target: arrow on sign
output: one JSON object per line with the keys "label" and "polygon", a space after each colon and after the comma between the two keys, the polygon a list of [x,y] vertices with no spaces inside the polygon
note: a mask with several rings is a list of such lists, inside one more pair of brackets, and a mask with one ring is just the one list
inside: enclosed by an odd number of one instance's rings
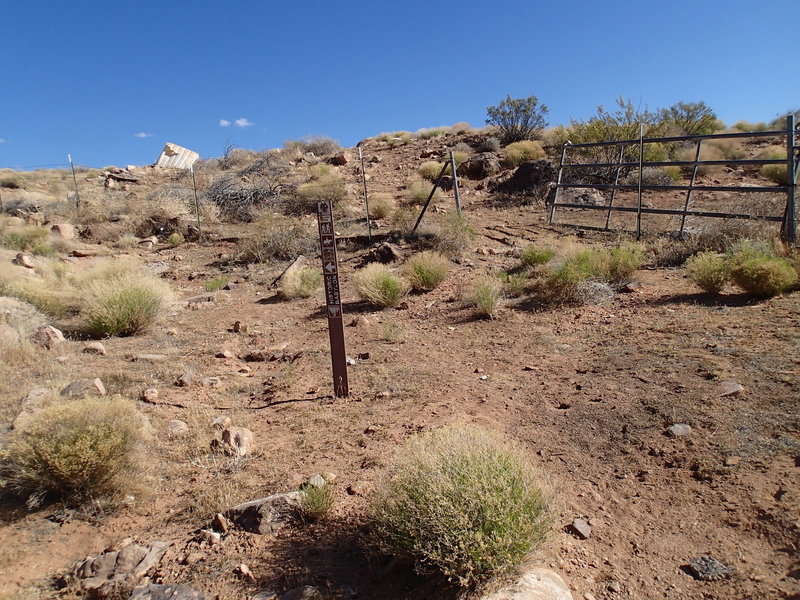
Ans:
{"label": "arrow on sign", "polygon": [[325,265],[325,271],[331,274],[336,272],[336,265],[332,263],[329,263]]}
{"label": "arrow on sign", "polygon": [[333,317],[337,317],[339,315],[340,307],[335,305],[329,305],[328,308],[329,312],[329,316]]}

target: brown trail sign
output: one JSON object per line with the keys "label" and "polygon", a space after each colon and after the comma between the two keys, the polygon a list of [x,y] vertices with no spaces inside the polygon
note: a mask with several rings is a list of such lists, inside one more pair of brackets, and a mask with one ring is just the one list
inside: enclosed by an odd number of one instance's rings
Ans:
{"label": "brown trail sign", "polygon": [[332,209],[331,202],[318,202],[318,221],[320,244],[325,288],[326,304],[331,352],[334,392],[335,397],[349,397],[349,391],[344,336],[342,306],[339,285],[338,266]]}

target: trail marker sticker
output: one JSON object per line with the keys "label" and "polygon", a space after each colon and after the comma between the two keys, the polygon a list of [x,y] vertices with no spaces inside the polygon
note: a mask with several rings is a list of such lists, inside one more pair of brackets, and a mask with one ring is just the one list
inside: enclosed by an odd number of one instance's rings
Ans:
{"label": "trail marker sticker", "polygon": [[348,397],[349,393],[342,310],[339,282],[335,236],[333,224],[332,206],[330,202],[319,202],[317,213],[324,280],[333,377],[334,396],[339,397]]}

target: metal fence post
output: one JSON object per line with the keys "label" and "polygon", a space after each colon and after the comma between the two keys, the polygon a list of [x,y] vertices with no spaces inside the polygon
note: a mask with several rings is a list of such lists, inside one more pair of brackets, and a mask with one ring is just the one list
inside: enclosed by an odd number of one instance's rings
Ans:
{"label": "metal fence post", "polygon": [[198,231],[198,236],[202,237],[201,225],[200,221],[199,202],[198,196],[194,168],[191,164],[190,168],[193,186],[195,206],[196,212],[196,219]]}
{"label": "metal fence post", "polygon": [[687,192],[684,207],[683,214],[681,218],[681,224],[679,232],[679,239],[683,239],[686,218],[693,188],[695,184],[698,167],[698,161],[700,160],[702,139],[698,139],[697,142],[695,157],[695,163],[693,166],[692,174],[690,182],[690,188]]}
{"label": "metal fence post", "polygon": [[637,231],[637,240],[641,239],[642,201],[643,169],[643,165],[644,143],[643,139],[644,129],[644,125],[642,122],[640,125],[639,152],[639,165],[638,188],[637,213],[636,225]]}
{"label": "metal fence post", "polygon": [[567,148],[570,144],[569,139],[563,143],[559,166],[559,170],[553,200],[551,204],[547,220],[548,224],[552,224],[560,190],[560,185],[562,181],[563,168]]}
{"label": "metal fence post", "polygon": [[80,209],[80,199],[77,182],[75,171],[72,159],[70,154],[68,154],[68,160],[71,168],[74,185],[75,189],[76,199],[76,210]]}
{"label": "metal fence post", "polygon": [[621,165],[623,161],[625,145],[624,143],[619,143],[619,151],[618,162],[620,166],[617,167],[615,176],[614,185],[615,186],[612,190],[610,201],[609,201],[607,217],[604,230],[609,231],[610,220],[614,205],[614,202],[621,172]]}
{"label": "metal fence post", "polygon": [[457,213],[460,219],[462,215],[461,206],[461,201],[457,178],[457,167],[454,153],[451,149],[450,154],[450,160],[453,178],[454,194]]}
{"label": "metal fence post", "polygon": [[369,211],[368,196],[365,168],[363,155],[362,148],[358,145],[358,151],[361,168],[361,172],[363,185],[366,213],[367,224],[368,234],[368,240],[371,244],[371,224]]}
{"label": "metal fence post", "polygon": [[441,182],[441,180],[447,169],[449,163],[445,162],[438,176],[424,205],[412,230],[411,234],[415,233],[435,193]]}
{"label": "metal fence post", "polygon": [[797,148],[795,145],[795,118],[793,113],[788,115],[786,120],[787,134],[787,192],[786,229],[785,236],[788,241],[793,244],[797,242],[796,201],[796,193],[798,169],[797,167],[800,157],[796,157]]}

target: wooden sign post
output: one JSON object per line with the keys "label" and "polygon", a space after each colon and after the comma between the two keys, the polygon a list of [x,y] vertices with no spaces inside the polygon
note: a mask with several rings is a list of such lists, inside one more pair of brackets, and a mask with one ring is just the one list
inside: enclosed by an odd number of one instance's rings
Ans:
{"label": "wooden sign post", "polygon": [[331,202],[318,202],[318,220],[319,234],[325,290],[326,304],[331,352],[334,394],[337,397],[348,397],[349,393],[343,322],[342,307],[339,284],[338,266],[332,209]]}

